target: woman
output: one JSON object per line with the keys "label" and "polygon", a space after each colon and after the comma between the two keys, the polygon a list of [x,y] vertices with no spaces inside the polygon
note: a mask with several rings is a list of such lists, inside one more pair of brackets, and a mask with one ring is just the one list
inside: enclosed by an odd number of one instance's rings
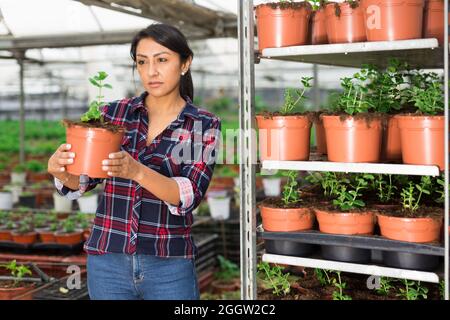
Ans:
{"label": "woman", "polygon": [[[130,53],[145,91],[141,96],[112,102],[101,109],[106,121],[127,127],[120,152],[111,154],[103,162],[103,168],[111,178],[106,179],[91,235],[83,247],[88,254],[87,262],[88,286],[91,299],[199,299],[194,259],[197,252],[191,234],[192,210],[198,206],[204,196],[213,173],[215,150],[218,146],[220,127],[220,120],[211,113],[193,106],[193,86],[190,70],[193,54],[183,34],[176,28],[163,24],[154,24],[139,32],[132,41]],[[80,177],[68,174],[65,166],[71,164],[76,155],[69,151],[71,146],[63,144],[48,161],[48,170],[55,178],[55,185],[60,193],[71,199],[77,198],[104,180],[89,178],[86,184],[80,184]]]}

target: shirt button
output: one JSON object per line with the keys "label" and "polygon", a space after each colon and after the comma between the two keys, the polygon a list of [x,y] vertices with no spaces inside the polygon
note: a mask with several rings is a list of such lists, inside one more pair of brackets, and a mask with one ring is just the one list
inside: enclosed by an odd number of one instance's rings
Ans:
{"label": "shirt button", "polygon": [[131,243],[132,245],[136,245],[134,244],[137,242],[133,241]]}

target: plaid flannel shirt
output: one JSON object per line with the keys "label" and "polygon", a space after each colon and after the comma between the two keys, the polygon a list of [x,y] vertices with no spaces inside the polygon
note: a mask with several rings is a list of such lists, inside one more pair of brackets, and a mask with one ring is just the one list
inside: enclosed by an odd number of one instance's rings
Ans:
{"label": "plaid flannel shirt", "polygon": [[188,98],[184,108],[177,118],[147,146],[147,135],[149,120],[148,113],[144,103],[147,94],[145,91],[141,96],[112,102],[102,108],[102,114],[107,122],[126,127],[126,133],[123,139],[121,149],[131,154],[133,158],[150,168],[176,181],[179,187],[181,200],[179,206],[173,206],[161,200],[132,180],[113,177],[105,179],[91,179],[79,190],[72,190],[64,186],[55,178],[55,185],[60,194],[72,199],[80,198],[84,192],[91,190],[103,181],[104,189],[100,197],[93,228],[90,237],[83,247],[88,254],[121,253],[132,254],[136,253],[168,257],[193,258],[198,252],[191,235],[191,226],[193,222],[192,212],[200,203],[205,194],[212,176],[220,139],[220,119],[205,110],[195,107]]}

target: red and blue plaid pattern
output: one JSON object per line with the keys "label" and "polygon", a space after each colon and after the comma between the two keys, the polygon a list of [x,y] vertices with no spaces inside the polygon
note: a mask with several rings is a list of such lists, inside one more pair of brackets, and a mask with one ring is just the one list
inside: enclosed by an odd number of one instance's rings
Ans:
{"label": "red and blue plaid pattern", "polygon": [[[191,226],[193,222],[192,212],[200,203],[206,192],[212,177],[215,161],[218,152],[220,137],[220,119],[205,110],[195,107],[189,99],[180,115],[147,147],[146,143],[149,119],[144,103],[147,92],[140,96],[113,102],[103,107],[102,112],[106,121],[126,127],[126,133],[123,139],[121,150],[127,151],[138,161],[167,177],[180,177],[186,179],[175,179],[180,187],[189,180],[191,188],[180,188],[182,202],[178,207],[174,206],[174,214],[170,213],[168,205],[132,180],[113,177],[106,179],[104,189],[101,195],[91,235],[84,247],[85,251],[90,254],[102,254],[110,252],[131,254],[135,253],[153,255],[164,257],[181,257],[190,258],[195,257],[197,251],[191,235]],[[105,179],[90,179],[87,191],[92,189]],[[63,186],[59,193],[66,195],[73,190]],[[179,154],[184,160],[180,161]]]}

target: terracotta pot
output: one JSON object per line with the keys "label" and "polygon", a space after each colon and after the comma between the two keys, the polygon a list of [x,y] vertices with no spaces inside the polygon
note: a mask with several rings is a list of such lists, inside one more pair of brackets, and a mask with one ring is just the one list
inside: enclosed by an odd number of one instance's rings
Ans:
{"label": "terracotta pot", "polygon": [[108,178],[107,172],[102,170],[102,161],[109,158],[109,153],[119,152],[124,135],[124,130],[114,133],[105,129],[97,128],[86,128],[74,125],[66,128],[66,139],[68,144],[71,144],[72,147],[70,151],[75,153],[74,163],[70,165],[67,165],[67,171],[72,174],[77,175],[85,174],[92,178]]}
{"label": "terracotta pot", "polygon": [[[17,297],[21,296],[20,300],[32,300],[32,295],[31,291],[35,288],[35,284],[31,284],[25,287],[9,288],[4,288],[0,287],[0,300],[11,300]],[[30,294],[26,294],[26,293],[30,291]]]}
{"label": "terracotta pot", "polygon": [[259,142],[260,160],[308,160],[310,152],[310,141],[311,123],[307,116],[302,116],[275,116],[271,118],[266,118],[263,116],[256,116],[259,132]]}
{"label": "terracotta pot", "polygon": [[400,132],[401,130],[401,141],[403,162],[407,164],[426,165],[436,165],[440,167],[440,170],[444,170],[445,164],[444,144],[445,118],[444,116],[429,116],[407,115],[402,115],[398,117]]}
{"label": "terracotta pot", "polygon": [[317,121],[314,123],[315,127],[315,133],[316,145],[317,153],[324,155],[328,154],[327,153],[327,146],[325,130],[322,121]]}
{"label": "terracotta pot", "polygon": [[213,293],[215,294],[219,294],[225,292],[230,292],[235,291],[240,289],[240,287],[239,282],[235,281],[234,280],[230,282],[222,280],[216,280],[212,281],[211,285]]}
{"label": "terracotta pot", "polygon": [[234,178],[232,177],[213,177],[213,178],[211,181],[211,186],[218,187],[216,188],[232,189],[234,188]]}
{"label": "terracotta pot", "polygon": [[424,38],[437,38],[440,46],[444,46],[444,26],[445,22],[444,15],[444,0],[426,0],[425,7],[423,23],[423,34]]}
{"label": "terracotta pot", "polygon": [[311,6],[308,5],[297,8],[287,8],[283,9],[279,7],[278,3],[271,3],[269,4],[261,4],[256,7],[257,31],[258,35],[259,49],[261,51],[266,48],[285,47],[290,46],[303,45],[307,44],[308,38],[308,29],[309,19],[312,11]]}
{"label": "terracotta pot", "polygon": [[361,4],[364,10],[366,32],[368,41],[389,41],[413,39],[422,39],[422,33],[423,11],[426,0],[362,0]]}
{"label": "terracotta pot", "polygon": [[401,162],[402,158],[401,145],[400,130],[398,126],[398,118],[395,116],[391,116],[387,121],[383,121],[383,130],[381,152],[381,157],[382,161],[391,162]]}
{"label": "terracotta pot", "polygon": [[28,172],[27,177],[28,181],[31,183],[39,183],[39,182],[51,180],[52,176],[48,173],[40,173]]}
{"label": "terracotta pot", "polygon": [[350,116],[342,122],[339,116],[322,116],[326,135],[328,160],[335,162],[378,162],[380,158],[380,152],[382,133],[382,126],[381,119],[372,119],[369,123],[364,119],[356,119]]}
{"label": "terracotta pot", "polygon": [[14,231],[10,234],[12,235],[12,240],[17,243],[27,245],[35,243],[37,240],[37,236],[38,236],[37,232],[31,232],[23,234],[18,233]]}
{"label": "terracotta pot", "polygon": [[314,215],[312,211],[308,208],[291,208],[293,209],[275,208],[267,207],[261,204],[261,213],[264,231],[286,232],[293,231],[308,230],[313,228],[314,220]]}
{"label": "terracotta pot", "polygon": [[402,241],[422,243],[439,241],[442,224],[442,219],[440,220],[429,218],[412,218],[394,217],[378,214],[377,217],[380,228],[381,235],[390,239]]}
{"label": "terracotta pot", "polygon": [[12,239],[11,230],[0,229],[0,241],[12,241]]}
{"label": "terracotta pot", "polygon": [[362,42],[367,41],[364,22],[364,13],[361,5],[354,9],[347,3],[339,3],[338,5],[341,11],[340,16],[336,16],[336,10],[335,3],[330,3],[326,5],[326,25],[328,42],[332,44],[337,43],[349,43]]}
{"label": "terracotta pot", "polygon": [[53,235],[55,236],[56,243],[61,244],[72,245],[77,244],[83,241],[83,231],[76,231],[78,232],[68,233],[57,232]]}
{"label": "terracotta pot", "polygon": [[37,231],[41,242],[44,243],[54,243],[56,242],[55,238],[54,233],[55,232],[51,231],[47,228],[48,229],[38,229]]}
{"label": "terracotta pot", "polygon": [[326,13],[325,8],[321,8],[318,10],[313,12],[311,18],[311,44],[315,45],[322,44],[326,44],[328,43],[328,39],[326,27]]}
{"label": "terracotta pot", "polygon": [[375,219],[375,215],[371,212],[356,213],[348,212],[335,212],[322,209],[316,209],[315,212],[319,225],[320,231],[324,233],[339,234],[351,235],[364,234],[373,234]]}

